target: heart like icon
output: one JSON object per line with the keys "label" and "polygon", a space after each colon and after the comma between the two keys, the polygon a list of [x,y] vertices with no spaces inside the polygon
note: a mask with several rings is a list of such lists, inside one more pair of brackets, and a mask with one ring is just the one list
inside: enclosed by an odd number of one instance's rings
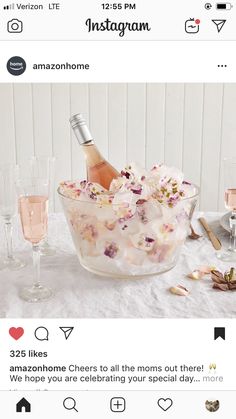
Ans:
{"label": "heart like icon", "polygon": [[12,327],[9,329],[9,333],[12,338],[16,340],[20,339],[22,337],[24,333],[24,329],[22,327],[14,328],[16,327]]}
{"label": "heart like icon", "polygon": [[157,403],[160,408],[164,411],[166,411],[172,407],[173,403],[172,399],[168,398],[164,399],[165,398],[160,398]]}

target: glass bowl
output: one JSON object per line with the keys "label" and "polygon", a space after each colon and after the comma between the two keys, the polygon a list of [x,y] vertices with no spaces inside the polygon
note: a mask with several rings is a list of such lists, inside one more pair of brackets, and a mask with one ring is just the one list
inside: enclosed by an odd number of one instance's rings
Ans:
{"label": "glass bowl", "polygon": [[58,190],[62,205],[70,230],[79,260],[82,266],[89,271],[99,275],[117,278],[129,278],[149,276],[163,273],[173,268],[176,264],[183,244],[189,233],[191,219],[198,200],[199,188],[192,184],[192,193],[190,197],[181,199],[173,208],[166,207],[154,200],[145,202],[137,205],[134,215],[128,219],[121,219],[118,215],[120,208],[115,205],[102,206],[96,202],[78,200],[65,196]]}

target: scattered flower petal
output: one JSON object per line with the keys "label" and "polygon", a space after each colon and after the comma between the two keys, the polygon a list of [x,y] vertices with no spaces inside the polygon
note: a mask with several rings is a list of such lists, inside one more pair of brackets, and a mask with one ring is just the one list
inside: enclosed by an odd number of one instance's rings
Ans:
{"label": "scattered flower petal", "polygon": [[194,271],[187,275],[187,277],[191,279],[196,280],[202,279],[205,275],[205,273],[200,271],[201,270],[194,270]]}
{"label": "scattered flower petal", "polygon": [[170,290],[171,293],[177,295],[181,296],[185,296],[189,295],[189,291],[184,287],[180,285],[176,285],[178,286],[171,287]]}
{"label": "scattered flower petal", "polygon": [[200,268],[195,270],[186,276],[189,278],[194,280],[198,280],[203,278],[205,276],[211,274],[211,273],[215,268],[211,266],[201,266]]}
{"label": "scattered flower petal", "polygon": [[211,274],[212,271],[216,269],[215,267],[211,266],[201,266],[199,269],[199,271],[204,273],[207,274]]}

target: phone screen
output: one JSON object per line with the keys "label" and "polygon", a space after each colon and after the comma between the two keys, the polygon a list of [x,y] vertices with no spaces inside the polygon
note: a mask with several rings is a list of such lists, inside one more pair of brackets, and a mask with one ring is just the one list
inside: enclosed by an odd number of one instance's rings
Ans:
{"label": "phone screen", "polygon": [[92,418],[114,418],[118,412],[121,418],[207,418],[212,412],[219,418],[234,419],[234,381],[236,270],[236,64],[234,51],[236,43],[236,5],[232,2],[135,0],[103,3],[96,0],[21,1],[0,2],[0,224],[0,406],[5,419],[46,416]]}

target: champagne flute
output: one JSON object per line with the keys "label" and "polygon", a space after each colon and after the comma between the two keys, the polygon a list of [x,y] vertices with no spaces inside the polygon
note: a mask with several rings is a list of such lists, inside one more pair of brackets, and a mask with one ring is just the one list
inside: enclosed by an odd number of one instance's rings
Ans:
{"label": "champagne flute", "polygon": [[11,164],[7,164],[0,166],[0,214],[4,220],[5,234],[6,240],[7,254],[5,258],[0,261],[0,269],[7,268],[11,270],[19,270],[25,266],[24,262],[14,257],[13,252],[12,235],[13,231],[12,222],[13,217],[16,215],[17,203],[15,185],[16,180],[18,172],[18,166]]}
{"label": "champagne flute", "polygon": [[222,260],[228,262],[236,262],[236,157],[234,158],[228,158],[224,159],[224,175],[225,197],[225,207],[232,212],[231,213],[229,218],[230,232],[230,244],[228,249],[222,252],[217,253],[217,257]]}
{"label": "champagne flute", "polygon": [[[46,179],[49,185],[49,211],[51,205],[52,197],[54,192],[55,176],[55,157],[40,156],[40,157],[34,156],[30,158],[30,169],[32,178],[37,178]],[[48,232],[44,240],[41,242],[40,247],[41,251],[41,255],[46,256],[51,256],[56,253],[56,249],[49,243]]]}
{"label": "champagne flute", "polygon": [[52,290],[40,284],[40,242],[46,237],[48,220],[48,196],[49,186],[45,179],[35,178],[21,180],[17,183],[19,210],[24,238],[32,244],[34,275],[34,281],[33,286],[22,289],[19,296],[26,301],[31,302],[40,302],[49,299],[52,295]]}

